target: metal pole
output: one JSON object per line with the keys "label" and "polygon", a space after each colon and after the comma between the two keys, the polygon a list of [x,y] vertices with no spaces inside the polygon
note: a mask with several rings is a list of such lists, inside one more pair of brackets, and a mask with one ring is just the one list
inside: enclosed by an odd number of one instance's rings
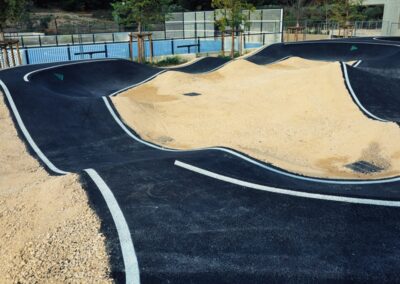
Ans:
{"label": "metal pole", "polygon": [[197,38],[197,12],[194,12],[195,20],[195,38]]}
{"label": "metal pole", "polygon": [[182,21],[183,25],[183,38],[185,39],[186,38],[185,35],[185,16],[183,15],[185,15],[183,11],[182,13],[182,17],[183,17]]}
{"label": "metal pole", "polygon": [[25,53],[26,61],[29,66],[30,63],[29,56],[28,47],[25,48]]}

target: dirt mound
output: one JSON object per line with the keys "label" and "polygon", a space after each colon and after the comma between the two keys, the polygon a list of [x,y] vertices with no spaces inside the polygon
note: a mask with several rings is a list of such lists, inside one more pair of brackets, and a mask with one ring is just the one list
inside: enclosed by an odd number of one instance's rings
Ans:
{"label": "dirt mound", "polygon": [[70,282],[103,283],[111,282],[108,276],[109,272],[109,267],[104,238],[100,231],[100,221],[88,204],[88,199],[78,180],[78,176],[71,174],[63,176],[49,176],[36,160],[28,154],[24,145],[18,137],[0,92],[0,257],[0,283],[61,283]]}
{"label": "dirt mound", "polygon": [[[309,176],[336,178],[375,178],[388,177],[400,174],[400,147],[397,142],[400,138],[400,132],[397,124],[375,121],[366,117],[353,102],[345,86],[339,62],[329,62],[311,61],[298,58],[291,58],[275,64],[264,66],[259,66],[244,60],[237,60],[212,73],[195,75],[169,71],[151,81],[113,98],[113,102],[125,122],[138,132],[143,138],[166,146],[181,149],[214,146],[224,146],[236,149],[256,158],[293,172]],[[351,168],[351,164],[362,161],[378,170],[374,173],[362,173]],[[196,92],[196,96],[184,95]]]}

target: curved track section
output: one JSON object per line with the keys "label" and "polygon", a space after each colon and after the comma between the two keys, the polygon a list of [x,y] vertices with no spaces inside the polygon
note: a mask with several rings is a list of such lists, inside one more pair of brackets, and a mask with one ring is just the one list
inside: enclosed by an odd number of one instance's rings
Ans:
{"label": "curved track section", "polygon": [[[110,207],[86,169],[94,169],[104,183],[111,191],[127,223],[135,249],[142,283],[244,283],[331,281],[351,280],[356,282],[395,281],[399,278],[400,248],[400,182],[397,178],[378,181],[348,181],[312,179],[292,174],[254,160],[230,149],[216,148],[197,151],[176,151],[165,149],[144,141],[121,121],[108,98],[101,97],[142,82],[156,75],[161,70],[118,60],[111,60],[60,66],[35,72],[47,66],[26,66],[0,72],[0,78],[31,138],[46,158],[61,171],[80,173],[92,202],[103,221],[105,235],[112,248],[113,276],[123,282],[126,274],[133,273],[131,265],[124,265],[120,241],[127,241],[119,235]],[[353,80],[360,70],[348,68],[350,80],[356,92],[362,92],[360,85]],[[206,71],[201,65],[183,68],[187,72]],[[220,62],[207,71],[214,69],[225,63]],[[29,73],[28,82],[22,78]],[[382,106],[383,115],[388,114]]]}

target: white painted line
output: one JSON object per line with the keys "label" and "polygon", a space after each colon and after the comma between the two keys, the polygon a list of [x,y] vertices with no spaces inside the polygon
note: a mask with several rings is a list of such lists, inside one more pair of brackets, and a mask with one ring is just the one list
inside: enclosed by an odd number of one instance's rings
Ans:
{"label": "white painted line", "polygon": [[347,69],[347,65],[346,64],[342,62],[341,64],[342,64],[344,74],[346,83],[351,95],[358,106],[367,114],[377,120],[384,122],[388,122],[387,120],[380,118],[368,111],[361,103],[355,93],[351,85],[348,75]]}
{"label": "white painted line", "polygon": [[357,67],[362,63],[362,60],[360,60],[356,62],[354,62],[356,63],[352,66],[356,68]]}
{"label": "white painted line", "polygon": [[278,174],[297,179],[307,181],[323,183],[327,184],[356,185],[362,185],[377,184],[397,182],[400,181],[400,177],[396,177],[383,179],[371,180],[331,180],[327,179],[306,177],[294,174],[275,168],[269,166],[258,161],[241,154],[235,151],[225,148],[220,147],[216,147],[196,148],[188,150],[179,150],[167,148],[150,143],[140,138],[132,133],[119,118],[113,109],[106,97],[102,97],[104,102],[111,115],[119,126],[124,130],[126,134],[136,141],[152,148],[164,151],[173,152],[191,152],[207,150],[213,150],[225,152],[244,160],[259,167]]}
{"label": "white painted line", "polygon": [[115,96],[129,89],[136,87],[149,81],[153,79],[159,75],[166,72],[166,71],[170,71],[168,70],[161,70],[161,71],[144,80],[140,82],[124,88],[113,93],[108,96]]}
{"label": "white painted line", "polygon": [[[138,263],[134,249],[133,244],[128,226],[121,210],[114,196],[108,186],[95,170],[91,169],[84,169],[92,179],[100,191],[109,209],[117,229],[124,261],[126,278],[126,283],[132,284],[133,283],[140,283]],[[20,129],[31,147],[42,161],[44,162],[49,169],[58,174],[64,175],[69,173],[58,168],[49,160],[39,148],[31,137],[22,120],[17,108],[7,87],[4,82],[0,79],[0,85],[2,88]]]}
{"label": "white painted line", "polygon": [[31,147],[38,157],[44,162],[46,166],[54,172],[58,174],[65,174],[69,173],[57,168],[43,153],[36,144],[30,135],[20,115],[11,95],[7,87],[4,82],[0,79],[0,85],[4,91],[9,104],[17,122],[23,134]]}
{"label": "white painted line", "polygon": [[124,263],[126,279],[126,284],[136,284],[140,283],[140,279],[138,263],[132,240],[130,231],[128,225],[115,197],[110,189],[104,181],[95,170],[91,169],[84,169],[96,184],[100,191],[109,209],[115,224],[117,230],[122,252]]}
{"label": "white painted line", "polygon": [[299,42],[288,42],[282,43],[286,45],[291,45],[312,44],[316,43],[317,44],[333,43],[346,44],[351,44],[370,45],[376,45],[393,46],[400,47],[400,45],[398,44],[394,44],[380,43],[368,41],[358,40],[360,41],[355,40],[349,41],[343,41],[339,39],[326,39],[322,40],[314,40]]}
{"label": "white painted line", "polygon": [[253,183],[244,181],[237,179],[218,174],[180,161],[176,160],[174,165],[199,174],[213,178],[218,180],[245,187],[264,191],[273,193],[305,198],[323,200],[359,204],[372,205],[379,206],[400,207],[400,201],[381,200],[373,199],[356,198],[340,196],[328,195],[298,191],[271,187]]}
{"label": "white painted line", "polygon": [[[35,70],[25,74],[23,78],[25,82],[29,82],[29,77],[34,74],[39,72],[51,69],[55,69],[59,67],[73,65],[89,63],[97,62],[102,61],[108,61],[119,60],[116,58],[110,58],[108,59],[91,60],[83,61],[78,61],[70,63],[62,64],[44,68]],[[29,66],[28,64],[27,66]]]}

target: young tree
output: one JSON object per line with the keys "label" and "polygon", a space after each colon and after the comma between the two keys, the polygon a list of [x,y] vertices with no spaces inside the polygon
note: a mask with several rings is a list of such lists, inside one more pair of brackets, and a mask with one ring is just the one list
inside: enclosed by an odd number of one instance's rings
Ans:
{"label": "young tree", "polygon": [[3,31],[6,25],[6,24],[10,24],[14,23],[15,24],[19,22],[23,19],[26,19],[28,16],[27,10],[28,2],[27,0],[0,0],[0,41],[4,39],[4,35]]}
{"label": "young tree", "polygon": [[212,0],[211,4],[213,8],[221,10],[217,14],[217,21],[216,23],[223,32],[229,26],[231,30],[232,41],[231,52],[231,57],[234,58],[235,32],[239,31],[242,25],[248,26],[249,22],[249,13],[244,13],[245,10],[250,11],[254,11],[255,7],[251,4],[249,4],[243,0]]}
{"label": "young tree", "polygon": [[[142,34],[143,28],[146,28],[149,24],[164,22],[167,14],[170,8],[171,0],[124,0],[124,1],[112,3],[113,11],[113,15],[118,24],[129,26],[135,24],[137,25],[138,62],[142,62],[145,58],[145,52],[144,54],[145,47]],[[132,44],[132,35],[131,33],[130,43]],[[150,37],[150,46],[152,46],[151,37]],[[132,51],[132,45],[131,46],[131,55],[133,58]]]}
{"label": "young tree", "polygon": [[137,30],[140,34],[144,27],[152,23],[157,23],[165,20],[165,16],[169,10],[169,5],[171,4],[171,0],[127,0],[123,1],[117,2],[111,4],[113,9],[113,15],[118,24],[127,25],[137,24]]}
{"label": "young tree", "polygon": [[363,0],[335,0],[331,6],[332,15],[332,19],[337,22],[342,26],[349,25],[351,21],[363,20],[365,17],[363,13],[362,12],[362,7]]}

